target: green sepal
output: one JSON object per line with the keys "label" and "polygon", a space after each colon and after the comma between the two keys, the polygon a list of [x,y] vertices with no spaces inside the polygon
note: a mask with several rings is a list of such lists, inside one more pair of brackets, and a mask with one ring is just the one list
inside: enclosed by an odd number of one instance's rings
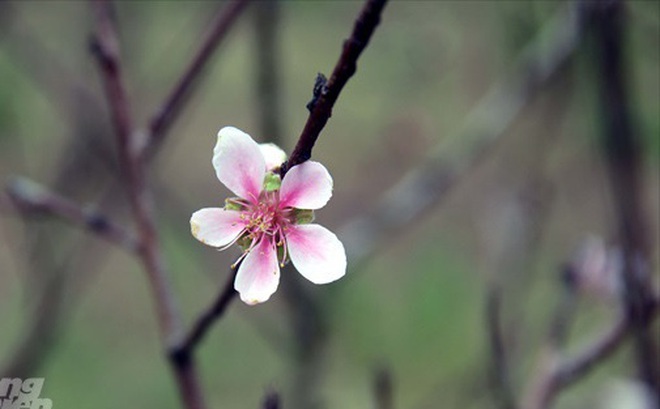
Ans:
{"label": "green sepal", "polygon": [[266,192],[269,192],[279,190],[281,185],[281,180],[280,176],[274,173],[268,172],[264,178],[263,187]]}
{"label": "green sepal", "polygon": [[308,224],[313,222],[315,218],[314,212],[313,210],[303,209],[295,209],[295,212],[296,224]]}
{"label": "green sepal", "polygon": [[236,242],[240,248],[244,251],[248,250],[252,241],[247,233]]}
{"label": "green sepal", "polygon": [[243,210],[243,206],[235,201],[235,198],[229,198],[225,199],[225,204],[224,209],[227,210],[238,211]]}
{"label": "green sepal", "polygon": [[284,247],[283,245],[279,245],[276,247],[277,251],[277,256],[280,267],[284,267],[289,262],[289,258],[287,257],[286,261],[284,258]]}

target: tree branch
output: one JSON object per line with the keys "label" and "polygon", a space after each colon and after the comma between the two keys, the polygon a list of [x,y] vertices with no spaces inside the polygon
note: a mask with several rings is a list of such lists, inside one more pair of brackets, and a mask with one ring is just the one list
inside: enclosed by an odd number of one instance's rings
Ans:
{"label": "tree branch", "polygon": [[[181,320],[164,266],[154,220],[150,194],[147,188],[145,167],[136,143],[138,135],[133,126],[128,100],[122,81],[119,54],[119,41],[112,19],[110,4],[106,1],[97,0],[93,3],[96,21],[96,32],[93,41],[93,50],[99,64],[114,125],[120,154],[120,160],[128,188],[128,195],[139,235],[141,249],[139,256],[146,271],[153,291],[162,339],[168,350],[170,345],[175,345],[181,334]],[[178,365],[173,361],[172,369],[175,375],[182,400],[188,409],[201,409],[206,407],[197,374],[193,362],[189,361],[184,365]]]}
{"label": "tree branch", "polygon": [[139,245],[136,239],[123,228],[92,208],[84,208],[65,198],[49,191],[37,184],[27,179],[17,178],[10,182],[7,188],[7,193],[15,204],[21,210],[32,213],[41,213],[57,217],[76,225],[80,225],[98,236],[119,246],[131,252],[139,252]]}
{"label": "tree branch", "polygon": [[512,391],[510,375],[501,320],[502,298],[502,293],[500,285],[491,278],[487,284],[487,289],[484,315],[486,319],[486,324],[491,361],[490,370],[490,379],[498,405],[502,409],[516,409],[515,399]]}
{"label": "tree branch", "polygon": [[582,12],[574,5],[569,5],[553,16],[540,32],[523,50],[510,73],[498,83],[494,84],[481,100],[466,117],[461,128],[449,136],[386,192],[369,211],[354,217],[342,225],[338,232],[347,250],[349,260],[361,260],[374,251],[382,240],[401,228],[409,228],[416,221],[423,220],[423,215],[447,197],[449,193],[469,171],[477,166],[485,153],[503,136],[525,106],[567,63],[582,39],[584,28]]}
{"label": "tree branch", "polygon": [[358,58],[367,45],[375,29],[380,21],[380,16],[387,0],[368,0],[362,10],[355,23],[352,35],[344,42],[342,54],[334,69],[330,78],[318,96],[312,107],[311,112],[297,143],[288,161],[283,164],[281,171],[282,177],[291,168],[309,159],[314,145],[324,127],[332,114],[332,109],[343,87],[356,71]]}
{"label": "tree branch", "polygon": [[651,391],[655,391],[655,398],[660,405],[660,369],[658,351],[649,322],[653,300],[653,287],[648,264],[650,251],[646,228],[650,224],[645,221],[645,210],[642,204],[642,185],[641,172],[642,160],[639,143],[634,132],[629,102],[623,51],[624,10],[622,1],[615,0],[599,4],[594,15],[595,51],[595,67],[599,72],[598,81],[602,114],[602,129],[606,160],[609,170],[616,211],[618,234],[622,244],[624,268],[623,277],[624,288],[623,301],[630,328],[634,335],[636,358],[641,379]]}
{"label": "tree branch", "polygon": [[548,407],[558,390],[554,373],[558,368],[562,352],[568,336],[568,330],[575,313],[576,295],[576,271],[570,262],[563,270],[562,274],[563,290],[552,317],[548,334],[542,350],[538,369],[523,397],[521,407],[527,409],[540,409]]}
{"label": "tree branch", "polygon": [[389,370],[383,367],[375,371],[373,379],[373,391],[376,409],[394,409],[394,388],[392,376]]}
{"label": "tree branch", "polygon": [[[622,312],[616,319],[612,326],[585,347],[572,358],[561,358],[557,352],[547,363],[546,369],[538,383],[537,389],[530,398],[532,399],[525,409],[536,409],[549,407],[560,391],[579,381],[590,373],[597,365],[605,360],[616,351],[631,333],[632,324],[626,313]],[[658,300],[656,299],[651,310],[651,320],[657,315],[658,307]],[[652,323],[648,321],[649,328]]]}
{"label": "tree branch", "polygon": [[191,359],[196,349],[215,322],[221,318],[230,304],[238,294],[234,288],[234,282],[240,263],[233,267],[227,279],[213,304],[206,311],[201,314],[192,328],[180,344],[175,346],[170,349],[169,354],[170,360],[181,366],[186,366]]}
{"label": "tree branch", "polygon": [[250,0],[234,0],[217,13],[211,24],[211,28],[189,65],[172,89],[162,104],[156,111],[149,123],[149,134],[145,143],[143,155],[149,159],[159,144],[163,141],[169,128],[180,113],[184,103],[218,46],[226,36],[248,4]]}
{"label": "tree branch", "polygon": [[[145,183],[145,166],[142,155],[144,147],[148,147],[149,159],[158,147],[159,143],[150,143],[152,135],[159,142],[180,111],[182,105],[211,56],[249,0],[237,0],[230,5],[214,21],[212,29],[183,75],[152,120],[147,145],[135,131],[125,90],[122,82],[118,39],[116,34],[109,4],[105,1],[95,1],[93,5],[97,28],[91,43],[92,51],[97,58],[102,76],[120,151],[121,164],[129,191],[129,196],[140,234],[139,242],[98,213],[86,210],[61,197],[34,189],[28,191],[25,183],[9,186],[9,191],[25,210],[47,212],[84,226],[111,241],[124,243],[128,247],[134,249],[144,264],[154,291],[160,327],[166,345],[175,345],[180,334],[180,320],[161,259],[152,213],[150,196]],[[200,408],[204,407],[194,367],[190,361],[186,366],[177,367],[174,362],[174,369],[183,398],[188,408]]]}
{"label": "tree branch", "polygon": [[[343,53],[333,73],[334,82],[331,90],[321,97],[309,118],[303,134],[311,135],[309,130],[311,122],[319,124],[322,119],[323,124],[318,128],[308,151],[311,155],[311,148],[323,126],[329,117],[332,106],[336,100],[339,93],[355,70],[356,59],[365,47],[379,20],[380,13],[385,5],[386,0],[368,0],[357,20],[351,38],[345,42]],[[222,317],[227,306],[235,297],[236,293],[233,287],[233,282],[238,265],[234,270],[220,292],[213,305],[201,315],[183,342],[170,348],[170,359],[174,362],[186,363],[192,356],[196,347],[208,332],[214,323]],[[290,166],[300,163],[289,159]],[[317,124],[311,127],[316,128]]]}
{"label": "tree branch", "polygon": [[281,405],[280,404],[280,397],[278,393],[274,391],[268,391],[263,401],[262,405],[262,409],[280,409]]}

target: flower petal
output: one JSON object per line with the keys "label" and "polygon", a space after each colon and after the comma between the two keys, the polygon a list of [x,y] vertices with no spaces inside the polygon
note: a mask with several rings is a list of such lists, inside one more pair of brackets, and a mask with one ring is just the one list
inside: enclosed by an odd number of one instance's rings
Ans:
{"label": "flower petal", "polygon": [[247,134],[234,127],[224,127],[219,131],[212,162],[219,180],[235,194],[254,203],[258,200],[266,170],[265,160],[257,143]]}
{"label": "flower petal", "polygon": [[267,171],[272,171],[277,168],[281,166],[286,159],[286,153],[279,147],[275,144],[271,143],[261,143],[259,147],[263,156],[265,160],[266,166]]}
{"label": "flower petal", "polygon": [[313,224],[291,226],[286,237],[288,252],[294,265],[301,275],[316,284],[326,284],[345,276],[347,261],[344,247],[335,234],[320,225]]}
{"label": "flower petal", "polygon": [[299,165],[295,166],[288,171],[284,177],[280,190],[280,200],[281,206],[315,210],[323,207],[329,200],[332,195],[333,180],[326,168],[320,163],[312,161],[307,161]]}
{"label": "flower petal", "polygon": [[280,277],[280,271],[275,247],[268,237],[263,237],[260,241],[247,255],[239,267],[237,275],[234,283],[234,287],[240,294],[241,300],[248,304],[252,305],[267,301],[276,290],[278,286]]}
{"label": "flower petal", "polygon": [[240,212],[218,208],[205,208],[194,212],[190,220],[191,230],[194,237],[203,243],[215,247],[221,247],[230,243],[238,237],[245,227],[245,223],[241,216]]}

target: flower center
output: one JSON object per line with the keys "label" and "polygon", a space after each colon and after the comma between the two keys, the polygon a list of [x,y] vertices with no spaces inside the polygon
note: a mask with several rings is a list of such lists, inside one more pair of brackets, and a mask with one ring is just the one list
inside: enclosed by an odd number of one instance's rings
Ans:
{"label": "flower center", "polygon": [[258,204],[249,204],[243,212],[243,217],[247,220],[246,228],[246,232],[251,241],[257,241],[266,235],[276,245],[280,246],[284,245],[285,233],[293,222],[293,209],[289,208],[282,208],[279,203],[279,191],[273,192],[263,192]]}
{"label": "flower center", "polygon": [[279,191],[272,191],[268,192],[262,192],[256,204],[243,199],[237,198],[228,199],[226,207],[235,208],[240,212],[240,217],[245,223],[245,227],[241,235],[236,239],[244,250],[242,254],[232,266],[233,269],[261,240],[268,240],[273,247],[277,249],[281,267],[283,267],[287,259],[286,234],[292,224],[296,223],[296,216],[295,209],[288,207],[281,207],[279,199]]}

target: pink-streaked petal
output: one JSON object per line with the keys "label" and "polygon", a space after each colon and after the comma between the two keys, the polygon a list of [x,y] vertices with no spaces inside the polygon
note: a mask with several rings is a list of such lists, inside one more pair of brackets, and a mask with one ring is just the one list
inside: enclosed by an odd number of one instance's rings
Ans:
{"label": "pink-streaked petal", "polygon": [[281,206],[315,210],[323,207],[329,200],[332,195],[333,180],[326,168],[320,163],[312,161],[307,161],[299,165],[295,166],[288,171],[284,177],[280,190],[280,200]]}
{"label": "pink-streaked petal", "polygon": [[346,271],[347,260],[344,247],[335,234],[320,225],[313,224],[291,226],[286,236],[288,253],[296,269],[308,280],[316,284],[324,284],[332,282],[344,276]]}
{"label": "pink-streaked petal", "polygon": [[267,171],[272,171],[277,168],[281,166],[286,159],[286,154],[281,148],[276,145],[272,143],[261,143],[259,147],[263,156],[265,160],[266,166]]}
{"label": "pink-streaked petal", "polygon": [[257,143],[247,134],[234,127],[224,127],[219,131],[212,162],[219,180],[235,194],[254,203],[258,198],[261,191],[266,169],[265,160]]}
{"label": "pink-streaked petal", "polygon": [[280,277],[280,270],[276,250],[269,238],[264,237],[247,255],[239,267],[235,281],[234,288],[239,292],[241,300],[250,305],[261,303],[267,301],[276,290],[278,286]]}
{"label": "pink-streaked petal", "polygon": [[203,243],[215,247],[221,247],[227,245],[236,239],[245,227],[245,223],[238,211],[226,210],[222,208],[205,208],[194,212],[190,220],[191,230],[194,237]]}

